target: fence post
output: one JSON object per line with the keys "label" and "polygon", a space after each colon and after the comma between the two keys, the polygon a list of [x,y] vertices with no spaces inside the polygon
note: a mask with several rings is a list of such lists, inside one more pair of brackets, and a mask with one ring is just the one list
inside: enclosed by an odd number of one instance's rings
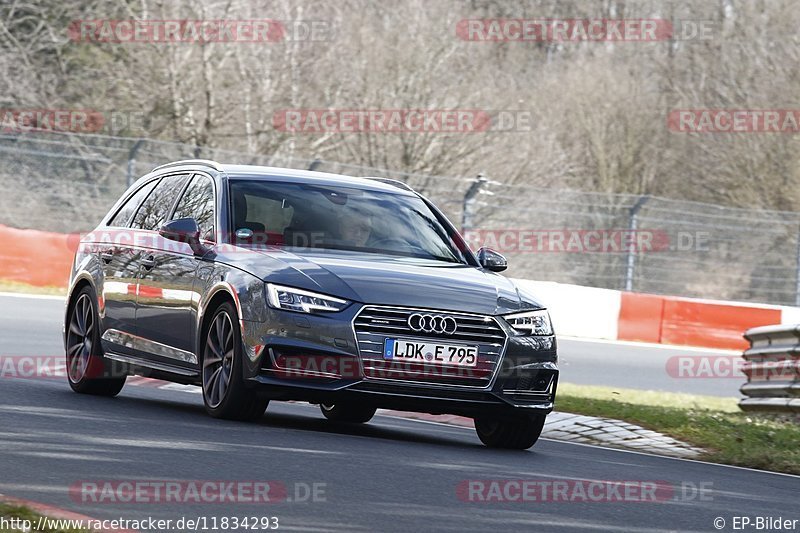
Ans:
{"label": "fence post", "polygon": [[127,166],[127,172],[126,181],[128,188],[132,185],[134,181],[135,165],[135,158],[138,151],[144,142],[144,139],[138,139],[131,148],[129,152]]}
{"label": "fence post", "polygon": [[638,215],[640,210],[647,202],[651,198],[648,194],[640,197],[630,209],[629,227],[628,228],[631,235],[629,236],[630,242],[627,252],[627,259],[624,289],[626,291],[633,291],[633,279],[635,271],[637,250],[636,252],[636,246],[635,233],[638,227]]}
{"label": "fence post", "polygon": [[800,229],[797,234],[797,238],[796,259],[796,271],[795,306],[800,306]]}
{"label": "fence post", "polygon": [[484,173],[479,173],[467,191],[463,199],[462,212],[462,222],[461,226],[462,234],[467,230],[471,228],[473,223],[472,218],[472,208],[475,202],[475,198],[479,193],[481,189],[488,181]]}

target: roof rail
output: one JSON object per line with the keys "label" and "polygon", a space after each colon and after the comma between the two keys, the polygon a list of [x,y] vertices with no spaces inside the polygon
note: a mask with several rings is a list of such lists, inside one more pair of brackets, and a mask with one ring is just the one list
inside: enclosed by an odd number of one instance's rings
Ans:
{"label": "roof rail", "polygon": [[363,178],[391,185],[404,190],[412,192],[416,192],[414,189],[404,182],[396,179],[380,177],[365,177]]}
{"label": "roof rail", "polygon": [[168,163],[155,167],[152,172],[163,169],[176,166],[191,165],[195,165],[211,167],[215,170],[219,171],[223,171],[222,165],[217,162],[212,160],[198,159],[188,159]]}

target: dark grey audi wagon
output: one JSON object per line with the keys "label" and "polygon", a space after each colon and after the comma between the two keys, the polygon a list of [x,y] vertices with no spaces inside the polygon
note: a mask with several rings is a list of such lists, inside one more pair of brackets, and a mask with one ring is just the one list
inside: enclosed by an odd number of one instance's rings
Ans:
{"label": "dark grey audi wagon", "polygon": [[252,421],[262,417],[270,400],[298,400],[318,404],[327,419],[344,423],[367,423],[378,408],[473,417],[480,441],[491,447],[526,449],[535,443],[554,402],[558,375],[556,343],[549,315],[540,302],[497,273],[508,266],[501,255],[484,247],[473,254],[452,224],[433,204],[400,181],[254,166],[224,165],[212,161],[192,160],[162,165],[135,182],[94,230],[82,239],[72,269],[65,319],[64,336],[69,384],[76,392],[112,396],[119,393],[130,373],[202,387],[205,409],[214,417]]}

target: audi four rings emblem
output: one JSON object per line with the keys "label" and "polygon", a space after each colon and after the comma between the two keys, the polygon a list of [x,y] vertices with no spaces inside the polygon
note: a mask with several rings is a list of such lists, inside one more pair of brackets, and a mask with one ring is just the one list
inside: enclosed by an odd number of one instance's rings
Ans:
{"label": "audi four rings emblem", "polygon": [[436,333],[450,335],[454,334],[457,328],[457,321],[452,317],[448,317],[437,315],[414,313],[408,319],[408,325],[412,330],[417,332]]}

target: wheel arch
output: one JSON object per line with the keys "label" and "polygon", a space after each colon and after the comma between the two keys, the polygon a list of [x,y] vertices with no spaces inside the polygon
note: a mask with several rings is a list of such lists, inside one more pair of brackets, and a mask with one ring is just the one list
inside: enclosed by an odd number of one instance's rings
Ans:
{"label": "wheel arch", "polygon": [[62,332],[62,338],[65,350],[66,350],[66,332],[67,324],[78,294],[85,288],[88,287],[92,290],[96,299],[98,294],[93,278],[87,273],[82,273],[73,281],[69,290],[65,303]]}
{"label": "wheel arch", "polygon": [[196,328],[197,336],[195,344],[198,363],[202,361],[202,349],[204,336],[207,328],[214,313],[219,306],[227,302],[233,304],[237,314],[237,318],[241,328],[242,314],[240,304],[234,288],[228,283],[221,282],[209,291],[209,295],[205,304],[200,308],[198,316],[198,327]]}

